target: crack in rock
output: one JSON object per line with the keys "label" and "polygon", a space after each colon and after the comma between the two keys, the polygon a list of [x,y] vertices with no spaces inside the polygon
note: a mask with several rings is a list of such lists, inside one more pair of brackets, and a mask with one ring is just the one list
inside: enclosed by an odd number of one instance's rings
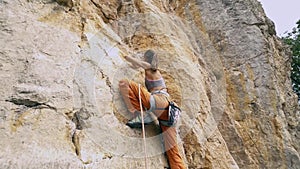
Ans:
{"label": "crack in rock", "polygon": [[75,148],[75,152],[77,156],[81,159],[81,150],[80,139],[80,135],[83,129],[89,127],[89,125],[84,121],[87,120],[91,117],[91,115],[85,108],[81,108],[80,110],[75,112],[71,118],[70,116],[70,119],[73,123],[75,126],[75,131],[72,135],[72,142]]}
{"label": "crack in rock", "polygon": [[31,108],[47,108],[51,109],[56,110],[56,108],[45,103],[36,101],[29,99],[25,98],[27,99],[19,98],[12,98],[4,101],[10,102],[16,105],[21,105]]}

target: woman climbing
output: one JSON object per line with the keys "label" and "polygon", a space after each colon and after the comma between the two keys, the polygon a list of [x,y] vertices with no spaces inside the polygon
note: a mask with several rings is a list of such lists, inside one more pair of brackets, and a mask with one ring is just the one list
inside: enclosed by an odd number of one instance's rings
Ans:
{"label": "woman climbing", "polygon": [[[151,50],[147,50],[144,55],[144,59],[143,61],[130,56],[123,57],[135,67],[142,67],[145,71],[145,87],[141,87],[140,90],[142,105],[145,109],[145,110],[149,110],[152,106],[150,105],[151,95],[152,95],[155,101],[155,110],[151,110],[155,114],[159,121],[165,121],[168,120],[168,109],[170,99],[165,82],[158,68],[158,61],[157,54]],[[129,112],[133,114],[134,118],[127,123],[128,126],[134,128],[141,128],[142,122],[142,118],[144,118],[144,123],[148,125],[152,121],[151,117],[148,113],[143,117],[141,117],[139,99],[139,85],[136,83],[126,79],[122,79],[119,83],[120,92],[123,98]],[[177,132],[175,126],[168,126],[164,125],[160,122],[160,126],[162,130],[163,139],[166,152],[169,163],[171,169],[185,169],[183,162],[178,149],[176,137]]]}

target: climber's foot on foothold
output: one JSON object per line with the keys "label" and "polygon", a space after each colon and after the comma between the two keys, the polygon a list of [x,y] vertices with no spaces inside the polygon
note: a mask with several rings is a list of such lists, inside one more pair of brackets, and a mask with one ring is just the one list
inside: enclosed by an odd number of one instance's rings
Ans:
{"label": "climber's foot on foothold", "polygon": [[[134,118],[126,123],[126,125],[132,128],[142,128],[142,119],[140,114],[138,115]],[[151,123],[153,121],[150,115],[149,114],[146,114],[145,118],[144,116],[144,124],[147,125]]]}

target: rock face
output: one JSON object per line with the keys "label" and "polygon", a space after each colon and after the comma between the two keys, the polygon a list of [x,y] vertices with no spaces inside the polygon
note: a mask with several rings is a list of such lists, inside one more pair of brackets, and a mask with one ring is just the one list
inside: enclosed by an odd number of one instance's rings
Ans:
{"label": "rock face", "polygon": [[[217,0],[213,1],[199,0],[165,1],[101,0],[1,0],[0,27],[1,31],[0,70],[1,81],[0,96],[0,168],[107,168],[111,169],[122,168],[130,169],[145,168],[145,157],[141,130],[130,129],[125,124],[130,117],[120,96],[117,82],[123,78],[131,79],[143,84],[143,70],[132,68],[122,57],[129,54],[139,57],[149,48],[157,51],[160,61],[160,67],[171,95],[181,107],[183,111],[181,122],[178,126],[178,143],[187,168],[191,169],[208,168],[245,168],[284,168],[295,169],[300,167],[300,142],[299,109],[296,96],[291,89],[291,82],[289,77],[290,61],[289,53],[276,36],[273,23],[265,15],[260,3],[255,0]],[[147,166],[152,169],[166,168],[168,165],[161,147],[161,140],[158,127],[153,125],[146,127]]]}

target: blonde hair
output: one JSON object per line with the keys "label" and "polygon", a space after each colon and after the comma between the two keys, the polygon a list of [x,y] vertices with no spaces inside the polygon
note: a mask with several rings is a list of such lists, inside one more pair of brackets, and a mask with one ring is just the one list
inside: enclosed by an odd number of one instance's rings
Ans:
{"label": "blonde hair", "polygon": [[151,70],[156,71],[158,68],[158,58],[156,53],[152,50],[147,50],[144,55],[144,58],[146,62],[150,63],[151,67]]}

